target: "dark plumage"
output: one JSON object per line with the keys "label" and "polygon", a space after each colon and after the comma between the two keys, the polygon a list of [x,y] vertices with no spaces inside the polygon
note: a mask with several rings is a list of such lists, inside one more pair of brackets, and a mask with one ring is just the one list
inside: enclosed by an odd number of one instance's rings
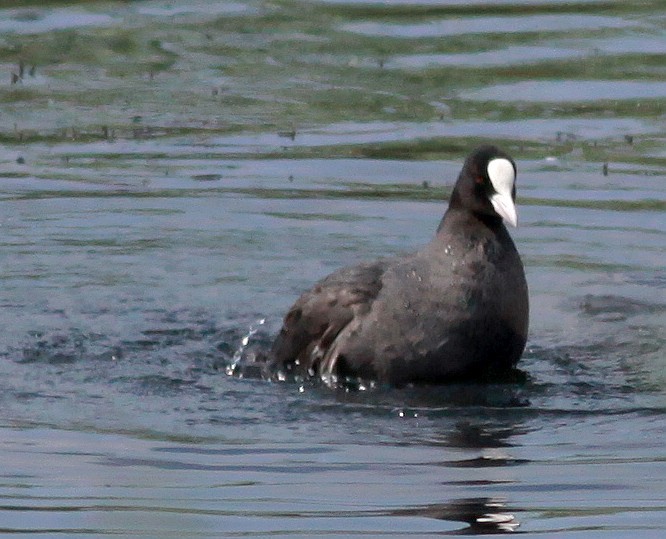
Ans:
{"label": "dark plumage", "polygon": [[521,261],[502,219],[516,226],[515,195],[515,164],[509,156],[494,146],[482,146],[470,154],[465,163],[450,198],[449,206],[432,241],[416,252],[340,269],[323,279],[299,298],[287,314],[271,350],[270,365],[274,372],[284,371],[309,376],[358,377],[396,385],[411,383],[433,384],[472,379],[489,380],[515,366],[524,350],[528,327],[528,290]]}

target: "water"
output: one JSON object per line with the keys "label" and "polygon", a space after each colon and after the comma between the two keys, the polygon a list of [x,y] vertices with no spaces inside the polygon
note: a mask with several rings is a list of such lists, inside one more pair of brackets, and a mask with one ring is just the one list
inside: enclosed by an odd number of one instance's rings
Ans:
{"label": "water", "polygon": [[[664,21],[661,3],[511,0],[496,2],[248,1],[233,2],[13,3],[0,9],[0,224],[2,251],[0,299],[0,532],[3,536],[166,537],[373,537],[508,533],[545,537],[661,537],[666,529],[665,402],[666,243]],[[519,228],[512,232],[526,265],[532,308],[530,341],[521,365],[524,383],[357,391],[263,381],[252,368],[253,357],[268,348],[284,312],[304,288],[341,265],[413,248],[429,240],[444,210],[444,201],[467,152],[481,141],[498,142],[518,160]]]}

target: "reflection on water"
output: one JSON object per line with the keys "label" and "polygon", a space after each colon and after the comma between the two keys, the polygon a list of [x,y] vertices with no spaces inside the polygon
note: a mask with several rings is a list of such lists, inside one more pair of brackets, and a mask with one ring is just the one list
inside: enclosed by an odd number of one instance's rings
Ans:
{"label": "reflection on water", "polygon": [[458,521],[467,523],[469,527],[454,531],[447,532],[446,535],[485,535],[515,532],[520,524],[502,499],[479,498],[457,500],[444,504],[435,504],[427,506],[394,511],[392,514],[396,516],[417,516],[449,521]]}
{"label": "reflection on water", "polygon": [[[3,330],[0,359],[0,526],[5,533],[98,537],[332,537],[474,535],[514,532],[565,538],[597,534],[662,537],[665,509],[663,450],[666,374],[664,367],[665,150],[662,3],[514,0],[504,2],[243,0],[238,2],[18,3],[0,8],[0,205],[0,314]],[[395,389],[269,382],[261,377],[261,362],[285,310],[302,290],[336,267],[421,246],[433,235],[464,154],[481,141],[498,142],[517,159],[520,226],[513,234],[526,265],[532,304],[530,342],[515,377],[494,384]]]}
{"label": "reflection on water", "polygon": [[514,436],[519,428],[514,425],[507,426],[497,425],[481,425],[472,423],[468,421],[465,421],[456,423],[455,428],[445,433],[444,438],[449,446],[463,448],[484,448],[493,449],[511,447],[510,437]]}

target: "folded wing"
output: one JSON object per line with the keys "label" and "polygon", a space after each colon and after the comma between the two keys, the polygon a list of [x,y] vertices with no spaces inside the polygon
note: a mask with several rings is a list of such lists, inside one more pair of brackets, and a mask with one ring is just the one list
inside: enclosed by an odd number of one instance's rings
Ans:
{"label": "folded wing", "polygon": [[322,372],[322,364],[327,362],[326,371],[330,372],[334,366],[330,362],[335,360],[330,353],[339,334],[352,320],[367,313],[382,287],[382,277],[386,268],[386,263],[383,259],[374,262],[340,269],[318,283],[299,298],[285,316],[282,328],[272,347],[271,360],[274,370],[282,370],[309,375]]}

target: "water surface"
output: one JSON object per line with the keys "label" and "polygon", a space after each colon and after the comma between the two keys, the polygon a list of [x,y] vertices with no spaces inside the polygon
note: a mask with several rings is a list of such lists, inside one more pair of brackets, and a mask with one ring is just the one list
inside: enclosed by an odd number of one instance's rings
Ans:
{"label": "water surface", "polygon": [[[499,2],[247,1],[234,2],[20,2],[0,9],[0,218],[2,251],[0,313],[4,331],[0,347],[0,530],[5,536],[166,537],[371,537],[514,533],[545,537],[661,537],[666,527],[665,402],[666,244],[664,20],[660,2],[510,0]],[[267,349],[285,311],[303,289],[339,266],[410,249],[429,240],[444,210],[447,197],[466,153],[481,141],[499,143],[518,163],[519,228],[512,232],[525,263],[531,294],[531,327],[522,383],[358,391],[262,380],[251,367],[254,357]],[[227,375],[237,363],[245,377]]]}

